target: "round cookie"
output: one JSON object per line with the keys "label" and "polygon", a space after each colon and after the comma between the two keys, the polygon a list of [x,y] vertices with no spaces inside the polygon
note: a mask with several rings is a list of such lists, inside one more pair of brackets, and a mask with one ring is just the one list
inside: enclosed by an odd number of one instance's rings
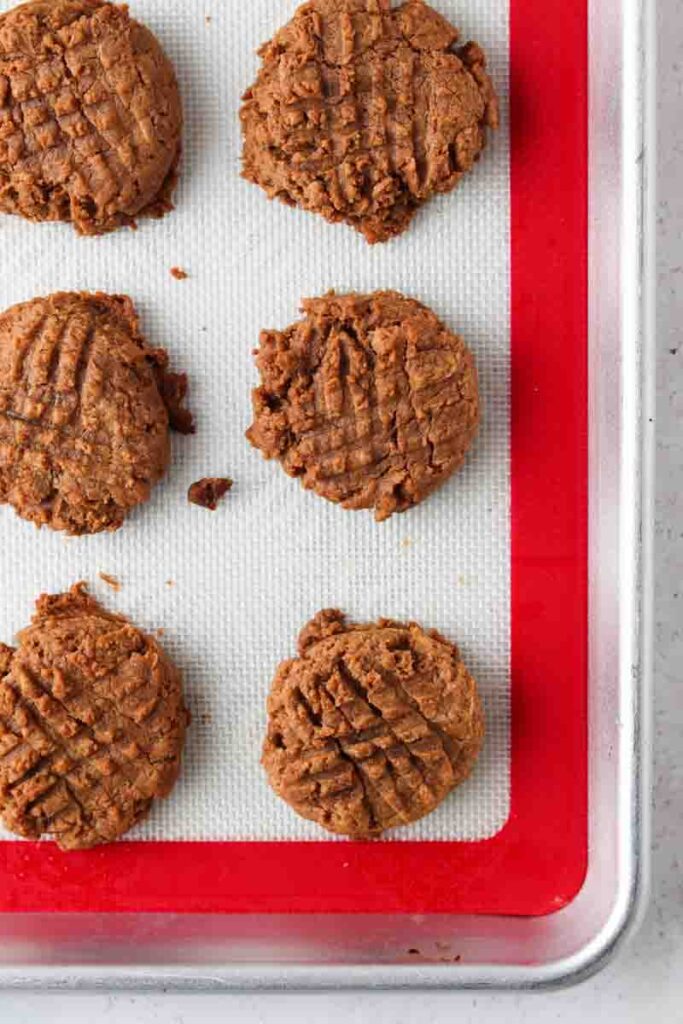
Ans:
{"label": "round cookie", "polygon": [[306,488],[349,509],[374,508],[378,522],[415,506],[460,468],[477,431],[479,422],[478,378],[473,358],[462,339],[448,330],[428,308],[395,292],[378,292],[371,295],[331,295],[302,302],[305,319],[282,332],[264,331],[256,357],[263,385],[253,392],[254,422],[246,436],[268,458],[278,459],[288,474],[300,478]]}
{"label": "round cookie", "polygon": [[146,347],[133,305],[127,297],[80,293],[58,293],[14,306],[0,316],[0,502],[11,504],[19,515],[35,523],[73,534],[88,534],[120,528],[128,511],[149,498],[151,487],[162,478],[170,462],[168,405],[185,392],[185,376],[166,374],[167,353]]}
{"label": "round cookie", "polygon": [[244,95],[241,118],[244,139],[242,176],[264,189],[269,196],[320,214],[332,222],[344,221],[363,233],[369,243],[383,242],[403,232],[419,206],[436,194],[450,192],[475,163],[486,143],[486,129],[498,126],[498,103],[481,48],[472,42],[458,48],[459,31],[422,0],[409,0],[393,8],[390,0],[311,0],[258,52],[263,61],[255,82]]}
{"label": "round cookie", "polygon": [[63,850],[83,849],[115,840],[147,815],[154,799],[168,796],[178,776],[188,714],[184,706],[179,673],[153,638],[144,634],[123,617],[106,612],[80,584],[64,595],[39,597],[32,625],[19,634],[17,648],[0,647],[0,816],[7,829],[27,838],[52,837]]}
{"label": "round cookie", "polygon": [[484,720],[476,685],[460,658],[458,649],[435,631],[426,631],[418,625],[381,620],[376,624],[351,625],[339,611],[320,612],[304,629],[299,639],[299,658],[281,663],[274,679],[268,702],[269,723],[261,759],[274,791],[301,816],[314,821],[329,831],[360,839],[379,836],[387,829],[413,822],[432,812],[472,771],[484,738]]}
{"label": "round cookie", "polygon": [[36,221],[71,221],[79,234],[96,235],[133,222],[138,215],[159,216],[170,209],[181,145],[182,110],[174,69],[150,30],[130,18],[127,7],[96,0],[31,0],[0,15],[0,211]]}

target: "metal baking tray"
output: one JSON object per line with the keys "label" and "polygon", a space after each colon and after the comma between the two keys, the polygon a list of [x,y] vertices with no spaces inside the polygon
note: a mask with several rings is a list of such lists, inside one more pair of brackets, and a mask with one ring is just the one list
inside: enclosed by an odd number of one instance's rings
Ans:
{"label": "metal baking tray", "polygon": [[[590,0],[588,8],[588,115],[587,578],[588,611],[587,708],[587,868],[582,886],[541,914],[454,913],[430,904],[429,912],[367,913],[257,913],[245,908],[233,913],[84,912],[0,913],[0,984],[11,987],[78,988],[176,988],[200,990],[258,989],[539,987],[573,982],[598,969],[637,923],[647,891],[650,718],[649,674],[653,386],[649,289],[651,280],[648,238],[652,123],[648,68],[651,33],[647,0]],[[524,21],[548,19],[547,2],[527,0]],[[526,862],[526,883],[533,882],[533,862]],[[513,79],[513,93],[523,96],[524,84]],[[525,43],[532,54],[534,42],[527,32]]]}

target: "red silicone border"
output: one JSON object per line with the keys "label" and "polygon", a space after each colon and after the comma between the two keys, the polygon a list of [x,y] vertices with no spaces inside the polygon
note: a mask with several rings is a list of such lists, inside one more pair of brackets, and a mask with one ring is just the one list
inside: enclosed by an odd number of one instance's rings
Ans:
{"label": "red silicone border", "polygon": [[538,915],[560,908],[574,897],[584,881],[587,857],[587,2],[548,5],[546,0],[511,0],[512,209],[512,702],[512,809],[508,825],[494,839],[481,843],[207,843],[121,844],[86,853],[63,855],[50,844],[0,843],[0,910],[223,912],[433,912]]}

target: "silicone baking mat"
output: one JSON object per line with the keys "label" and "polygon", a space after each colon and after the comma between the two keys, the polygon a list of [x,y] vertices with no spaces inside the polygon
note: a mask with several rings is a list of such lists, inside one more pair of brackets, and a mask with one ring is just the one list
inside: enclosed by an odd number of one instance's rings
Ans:
{"label": "silicone baking mat", "polygon": [[[585,12],[554,15],[552,26],[530,19],[530,2],[438,0],[437,8],[485,47],[503,106],[503,125],[477,169],[453,196],[432,202],[402,239],[373,249],[351,231],[272,203],[239,178],[238,98],[258,68],[253,52],[296,7],[260,0],[244,5],[138,0],[132,12],[155,30],[176,64],[186,108],[185,158],[175,214],[95,241],[78,239],[62,225],[33,227],[6,217],[0,226],[4,251],[13,253],[12,272],[0,281],[0,307],[61,288],[125,291],[136,301],[150,342],[167,347],[176,366],[189,372],[199,434],[175,441],[171,476],[117,535],[73,540],[35,530],[6,510],[0,514],[3,583],[0,635],[6,642],[27,621],[37,592],[62,590],[83,577],[101,598],[149,629],[164,628],[163,642],[184,670],[193,719],[184,771],[174,795],[122,844],[68,857],[47,844],[0,842],[0,906],[22,909],[305,910],[455,909],[536,913],[565,902],[580,882],[585,855]],[[344,512],[315,498],[249,448],[242,435],[250,421],[249,390],[256,378],[250,353],[263,326],[283,327],[296,318],[299,299],[332,288],[342,291],[394,287],[423,300],[466,337],[478,359],[484,399],[484,430],[464,471],[421,508],[378,527],[369,514]],[[317,609],[338,606],[355,618],[415,618],[457,640],[482,687],[489,729],[485,751],[473,778],[432,816],[373,845],[327,839],[284,807],[269,791],[258,763],[267,689],[277,661],[293,652],[297,630]],[[187,485],[203,475],[234,476],[236,487],[216,515],[186,504]],[[116,575],[123,587],[115,594],[98,579],[99,571]],[[190,276],[179,282],[169,272],[180,265]],[[548,43],[562,48],[548,61]],[[569,815],[558,831],[558,809]]]}

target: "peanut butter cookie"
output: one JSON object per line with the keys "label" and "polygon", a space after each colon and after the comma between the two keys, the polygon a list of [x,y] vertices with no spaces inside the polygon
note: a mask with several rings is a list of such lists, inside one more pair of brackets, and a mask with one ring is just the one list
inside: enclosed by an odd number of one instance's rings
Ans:
{"label": "peanut butter cookie", "polygon": [[52,837],[63,850],[83,849],[115,840],[147,815],[154,799],[168,796],[178,776],[188,716],[183,700],[180,675],[156,642],[121,616],[108,613],[78,584],[68,594],[40,597],[32,624],[19,635],[16,649],[0,645],[0,815],[6,827],[26,838]]}
{"label": "peanut butter cookie", "polygon": [[320,613],[300,634],[298,658],[283,663],[277,671],[268,702],[269,720],[262,761],[273,789],[301,816],[316,822],[329,831],[360,839],[379,836],[387,829],[413,822],[432,812],[472,771],[484,738],[484,720],[477,687],[461,659],[458,649],[435,631],[427,631],[415,623],[406,624],[385,620],[370,625],[352,625],[337,610]]}
{"label": "peanut butter cookie", "polygon": [[422,0],[407,0],[394,8],[390,0],[312,0],[299,8],[290,22],[259,50],[263,62],[255,82],[245,93],[241,116],[244,140],[243,173],[246,179],[261,186],[269,196],[355,227],[370,243],[383,242],[405,231],[418,207],[437,194],[450,192],[477,161],[485,145],[487,129],[498,126],[498,104],[482,49],[474,43],[458,46],[459,31]]}
{"label": "peanut butter cookie", "polygon": [[417,505],[461,467],[479,425],[479,400],[477,374],[472,355],[461,338],[447,329],[430,309],[393,291],[368,295],[332,295],[303,301],[305,319],[283,331],[264,331],[256,360],[263,384],[253,393],[254,421],[246,436],[267,458],[279,460],[285,471],[321,496],[348,509],[374,509],[378,522]]}

